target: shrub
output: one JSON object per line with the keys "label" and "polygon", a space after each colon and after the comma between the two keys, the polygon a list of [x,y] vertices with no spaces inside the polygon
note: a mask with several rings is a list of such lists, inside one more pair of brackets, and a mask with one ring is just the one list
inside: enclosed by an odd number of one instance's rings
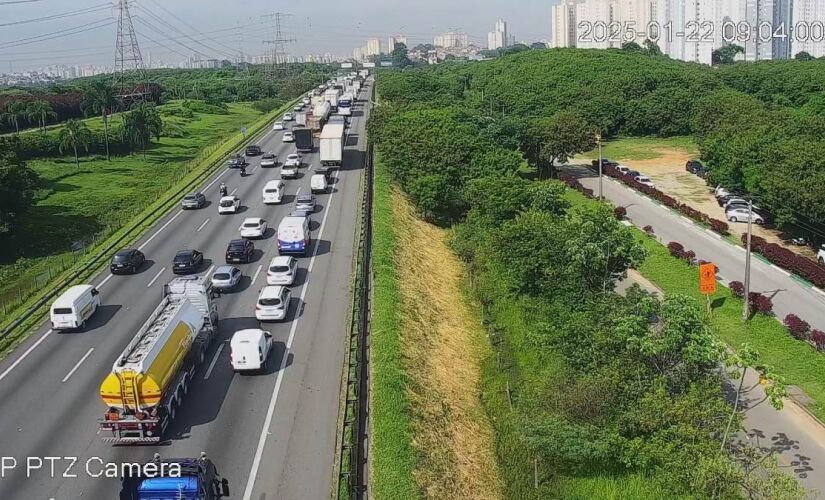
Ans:
{"label": "shrub", "polygon": [[[751,235],[751,250],[762,255],[770,262],[786,270],[794,273],[811,282],[816,286],[825,287],[825,268],[814,261],[798,254],[777,244],[768,242],[763,238]],[[742,243],[746,244],[747,234],[742,234],[741,239]]]}
{"label": "shrub", "polygon": [[793,314],[788,314],[784,319],[783,323],[789,331],[793,337],[802,340],[806,340],[810,329],[810,325],[799,317]]}
{"label": "shrub", "polygon": [[722,235],[726,236],[730,234],[729,230],[729,226],[726,222],[716,219],[711,218],[709,221],[710,226],[713,231]]}
{"label": "shrub", "polygon": [[691,263],[695,260],[696,255],[694,251],[690,250],[683,253],[683,259]]}
{"label": "shrub", "polygon": [[680,257],[684,250],[684,249],[683,245],[677,242],[670,242],[667,246],[668,249],[673,256]]}
{"label": "shrub", "polygon": [[645,227],[644,225],[643,231],[647,234],[651,236],[655,234],[654,229],[651,225],[646,225]]}
{"label": "shrub", "polygon": [[621,206],[614,208],[614,216],[619,220],[623,220],[626,216],[627,215],[627,211],[625,207]]}
{"label": "shrub", "polygon": [[821,351],[825,351],[825,332],[816,329],[811,331],[810,337],[816,348]]}
{"label": "shrub", "polygon": [[770,314],[772,310],[773,305],[771,299],[764,295],[760,293],[756,292],[751,292],[749,295],[749,302],[752,308],[757,311],[764,314]]}
{"label": "shrub", "polygon": [[744,298],[744,283],[737,281],[733,281],[729,283],[729,288],[732,294],[740,298]]}

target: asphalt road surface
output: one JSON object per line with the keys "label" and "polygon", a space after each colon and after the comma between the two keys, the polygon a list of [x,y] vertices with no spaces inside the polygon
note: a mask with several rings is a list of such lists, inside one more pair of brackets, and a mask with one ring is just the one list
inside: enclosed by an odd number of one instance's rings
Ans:
{"label": "asphalt road surface", "polygon": [[[310,176],[320,163],[317,150],[305,155],[301,178],[285,181],[288,194],[280,205],[263,205],[261,191],[266,181],[279,178],[279,168],[260,168],[260,157],[251,158],[246,177],[223,167],[202,189],[210,204],[203,209],[186,211],[173,210],[134,244],[146,254],[147,262],[135,276],[111,276],[107,271],[92,281],[100,290],[103,304],[82,333],[54,333],[45,325],[0,364],[0,459],[0,499],[91,499],[118,498],[119,479],[89,476],[101,472],[101,463],[146,462],[157,452],[166,457],[196,457],[203,451],[215,462],[221,475],[229,479],[231,498],[328,499],[333,483],[337,425],[355,231],[366,145],[365,130],[369,103],[362,100],[355,105],[344,153],[344,162],[327,194],[317,194],[318,206],[311,225],[313,244],[307,256],[299,259],[299,270],[287,321],[265,325],[277,341],[266,375],[235,375],[230,368],[228,340],[236,330],[259,326],[253,314],[258,291],[265,283],[267,264],[277,253],[275,227],[292,209],[296,192],[308,193]],[[245,217],[263,216],[270,228],[265,238],[257,241],[254,262],[238,265],[245,275],[238,290],[219,297],[219,333],[163,443],[150,446],[114,446],[101,442],[97,422],[105,410],[97,390],[119,354],[161,300],[161,286],[172,279],[171,262],[178,249],[197,249],[204,253],[205,263],[199,274],[207,274],[223,263],[227,242],[239,236],[238,229]],[[217,215],[218,187],[222,180],[241,200],[242,212],[232,215]],[[281,141],[282,132],[268,131],[258,142],[265,152],[276,152],[281,162],[295,147]],[[43,468],[27,471],[27,464],[36,465],[38,457],[77,457],[54,461],[54,471],[44,459]],[[369,85],[360,98],[369,97]]]}
{"label": "asphalt road surface", "polygon": [[[741,405],[745,410],[745,433],[739,436],[754,445],[776,452],[780,467],[796,477],[806,489],[825,493],[825,429],[793,401],[787,400],[783,410],[777,411],[767,403],[757,375],[749,370],[744,383]],[[661,242],[678,241],[697,253],[697,258],[712,261],[719,267],[719,274],[727,282],[735,280],[743,281],[745,252],[715,235],[685,220],[680,216],[654,203],[648,198],[610,178],[603,177],[603,196],[615,206],[624,206],[628,212],[628,218],[638,227],[652,225]],[[754,258],[751,262],[751,290],[772,296],[777,317],[782,317],[791,312],[798,314],[817,328],[825,328],[825,299],[810,288],[789,277],[787,272]],[[595,173],[585,167],[569,166],[564,170],[576,176],[584,186],[598,192],[598,180]],[[620,288],[625,288],[628,282],[636,282],[649,291],[658,292],[654,285],[632,271],[628,279]],[[734,385],[739,385],[735,379],[728,388],[730,395]],[[734,231],[746,225],[732,224]]]}

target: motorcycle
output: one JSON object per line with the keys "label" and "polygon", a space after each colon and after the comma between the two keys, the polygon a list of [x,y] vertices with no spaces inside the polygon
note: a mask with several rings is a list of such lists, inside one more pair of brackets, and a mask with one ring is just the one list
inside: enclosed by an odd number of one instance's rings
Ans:
{"label": "motorcycle", "polygon": [[246,175],[246,168],[245,166],[241,166],[240,169],[240,175],[241,177],[245,177]]}
{"label": "motorcycle", "polygon": [[228,192],[228,190],[226,186],[222,184],[220,187],[219,192],[220,192],[220,196],[223,197],[227,196]]}

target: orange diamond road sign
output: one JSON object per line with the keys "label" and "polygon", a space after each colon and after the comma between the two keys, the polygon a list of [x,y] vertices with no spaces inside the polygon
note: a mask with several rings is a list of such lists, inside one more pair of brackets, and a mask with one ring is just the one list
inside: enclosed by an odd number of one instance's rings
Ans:
{"label": "orange diamond road sign", "polygon": [[700,280],[700,293],[708,295],[716,292],[716,266],[712,263],[708,263],[704,264],[701,264],[699,268]]}

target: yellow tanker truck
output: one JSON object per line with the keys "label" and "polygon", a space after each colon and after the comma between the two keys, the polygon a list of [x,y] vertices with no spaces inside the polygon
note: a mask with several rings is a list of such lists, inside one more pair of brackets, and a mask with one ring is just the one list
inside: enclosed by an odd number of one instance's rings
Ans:
{"label": "yellow tanker truck", "polygon": [[104,441],[118,444],[159,442],[165,430],[174,418],[198,367],[204,361],[206,352],[217,331],[217,308],[213,301],[211,284],[199,276],[179,277],[164,286],[163,299],[114,363],[110,373],[101,384],[100,395],[108,409],[99,422],[99,429],[111,432],[102,436]]}

